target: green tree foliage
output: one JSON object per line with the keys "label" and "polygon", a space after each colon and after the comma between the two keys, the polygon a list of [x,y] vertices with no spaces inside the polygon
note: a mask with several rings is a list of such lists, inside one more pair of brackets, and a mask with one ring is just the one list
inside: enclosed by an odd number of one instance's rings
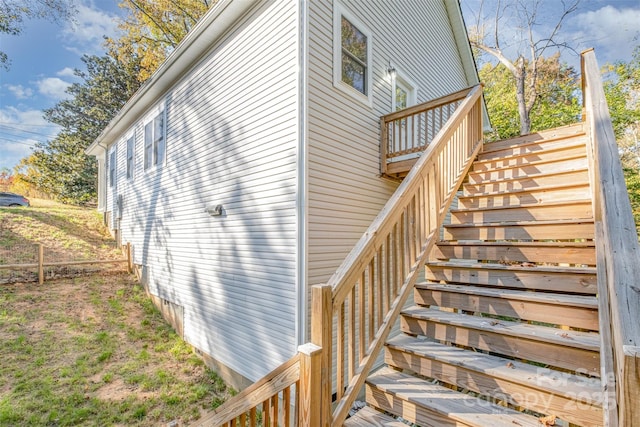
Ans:
{"label": "green tree foliage", "polygon": [[[542,57],[538,58],[536,89],[538,100],[530,112],[531,132],[570,124],[578,120],[581,110],[576,94],[579,89],[578,75],[573,68],[561,63],[559,53],[547,58]],[[485,86],[484,91],[487,107],[494,131],[488,138],[493,139],[503,139],[519,135],[521,130],[517,99],[515,95],[516,89],[512,73],[502,64],[494,65],[487,62],[479,71],[480,78]]]}
{"label": "green tree foliage", "polygon": [[[556,40],[564,19],[578,9],[579,0],[572,0],[570,4],[560,1],[546,2],[542,0],[514,1],[505,1],[499,0],[487,1],[481,0],[475,14],[478,20],[468,28],[470,43],[478,60],[486,55],[499,62],[512,76],[511,84],[515,87],[512,93],[516,102],[519,124],[519,133],[523,135],[534,129],[533,116],[538,102],[546,96],[539,92],[540,85],[538,80],[543,79],[545,56],[550,49],[566,47],[566,44]],[[555,22],[553,26],[545,29],[542,24],[544,15],[549,22]],[[503,25],[509,27],[509,31],[503,31]],[[510,58],[507,51],[512,52]]]}
{"label": "green tree foliage", "polygon": [[630,62],[617,62],[604,67],[608,78],[605,84],[605,92],[613,123],[630,200],[636,223],[637,230],[640,236],[640,46],[636,46]]}
{"label": "green tree foliage", "polygon": [[120,7],[128,11],[127,17],[118,25],[124,34],[118,39],[109,39],[109,44],[116,53],[119,60],[124,61],[133,54],[140,58],[140,66],[137,78],[141,83],[149,78],[170,53],[211,6],[217,1],[215,0],[122,0]]}
{"label": "green tree foliage", "polygon": [[[72,1],[70,0],[0,0],[0,33],[11,35],[19,35],[22,31],[24,27],[24,21],[28,19],[40,18],[55,22],[59,22],[72,19],[76,11]],[[0,67],[7,69],[9,66],[9,58],[5,52],[0,51]]]}
{"label": "green tree foliage", "polygon": [[75,75],[82,80],[70,86],[66,92],[71,96],[45,111],[45,116],[48,121],[59,125],[62,129],[54,139],[38,145],[31,156],[21,163],[18,171],[22,180],[33,185],[40,190],[52,195],[58,200],[69,203],[83,203],[95,199],[97,167],[95,160],[84,154],[84,149],[91,144],[138,88],[136,59],[132,57],[126,65],[115,59],[113,55],[100,56],[84,56],[82,59],[86,66],[86,71],[75,70]]}

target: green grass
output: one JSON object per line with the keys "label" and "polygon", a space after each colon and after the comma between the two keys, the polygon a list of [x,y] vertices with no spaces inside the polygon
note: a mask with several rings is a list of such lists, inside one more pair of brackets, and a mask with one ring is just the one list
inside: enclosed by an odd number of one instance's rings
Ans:
{"label": "green grass", "polygon": [[202,411],[212,409],[220,404],[232,393],[215,373],[205,367],[202,361],[191,349],[165,322],[137,283],[127,275],[109,275],[48,282],[43,286],[32,284],[6,285],[0,288],[0,370],[0,426],[81,425],[130,425],[137,426],[156,425],[174,420],[188,422],[199,417]]}

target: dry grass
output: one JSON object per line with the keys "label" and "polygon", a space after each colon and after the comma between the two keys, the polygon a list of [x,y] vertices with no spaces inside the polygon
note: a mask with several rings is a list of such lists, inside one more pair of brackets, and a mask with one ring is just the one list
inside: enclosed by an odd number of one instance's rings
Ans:
{"label": "dry grass", "polygon": [[[185,342],[167,325],[135,280],[127,274],[104,271],[98,273],[48,281],[42,286],[32,283],[14,283],[0,286],[0,426],[139,425],[157,425],[175,420],[182,424],[199,417],[202,412],[214,408],[226,399],[229,393],[221,379],[208,369]],[[93,210],[54,204],[37,204],[32,208],[0,209],[0,247],[9,248],[22,242],[46,242],[61,252],[75,257],[92,255],[103,247],[111,247],[110,238],[102,226],[100,217]]]}

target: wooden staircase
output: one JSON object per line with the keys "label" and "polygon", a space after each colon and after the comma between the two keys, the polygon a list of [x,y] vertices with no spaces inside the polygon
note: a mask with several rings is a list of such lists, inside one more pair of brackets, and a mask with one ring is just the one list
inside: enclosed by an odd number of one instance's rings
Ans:
{"label": "wooden staircase", "polygon": [[443,238],[433,249],[426,267],[424,282],[414,285],[414,306],[404,309],[399,320],[403,334],[387,340],[384,359],[387,366],[369,376],[366,383],[366,400],[369,406],[346,421],[345,425],[402,425],[391,415],[421,426],[539,426],[543,418],[582,426],[602,426],[603,414],[600,374],[600,346],[592,203],[589,182],[585,129],[582,123],[485,145],[463,184],[456,206],[450,210],[450,222],[444,225]]}

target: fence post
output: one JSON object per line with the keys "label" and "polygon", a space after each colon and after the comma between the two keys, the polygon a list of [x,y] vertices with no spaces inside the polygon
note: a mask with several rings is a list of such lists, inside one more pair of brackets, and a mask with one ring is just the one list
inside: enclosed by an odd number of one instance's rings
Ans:
{"label": "fence post", "polygon": [[332,302],[332,286],[326,285],[312,285],[311,339],[312,343],[320,347],[322,351],[321,360],[321,388],[319,397],[320,407],[320,426],[325,427],[331,425],[332,415],[331,409],[332,391],[332,368],[331,364],[332,358],[333,317]]}
{"label": "fence post", "polygon": [[127,270],[130,275],[133,271],[132,260],[131,247],[131,243],[129,242],[128,241],[126,245],[127,265]]}
{"label": "fence post", "polygon": [[302,427],[320,427],[321,407],[321,362],[323,349],[316,345],[311,343],[307,343],[298,347],[298,351],[300,356],[300,385],[299,416],[298,425]]}
{"label": "fence post", "polygon": [[42,243],[38,243],[38,270],[39,284],[42,285],[44,281],[44,247]]}

